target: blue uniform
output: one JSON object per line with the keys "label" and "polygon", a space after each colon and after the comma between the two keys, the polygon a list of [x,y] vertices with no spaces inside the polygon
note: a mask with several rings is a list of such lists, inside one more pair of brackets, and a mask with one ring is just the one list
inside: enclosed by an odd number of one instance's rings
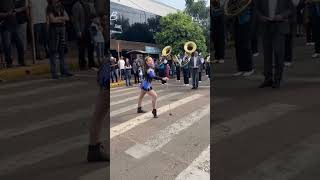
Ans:
{"label": "blue uniform", "polygon": [[156,75],[153,69],[151,68],[149,68],[146,73],[146,77],[145,78],[142,82],[140,88],[143,90],[148,91],[152,90],[152,79],[161,80],[162,80],[162,78],[157,76]]}
{"label": "blue uniform", "polygon": [[110,87],[110,67],[109,63],[104,63],[100,68],[98,72],[98,76],[97,80],[100,86],[105,89],[109,89]]}

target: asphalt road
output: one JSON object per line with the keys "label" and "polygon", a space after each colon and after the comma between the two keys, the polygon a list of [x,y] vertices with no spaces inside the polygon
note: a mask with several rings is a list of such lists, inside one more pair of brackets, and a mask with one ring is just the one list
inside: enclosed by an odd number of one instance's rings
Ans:
{"label": "asphalt road", "polygon": [[131,180],[135,179],[146,180],[154,179],[161,180],[195,179],[194,172],[205,179],[209,179],[209,133],[210,101],[209,80],[205,77],[198,90],[192,90],[188,87],[183,87],[181,83],[171,79],[168,86],[162,86],[156,82],[153,88],[158,92],[159,98],[158,103],[159,119],[152,119],[150,97],[146,97],[144,103],[144,109],[149,111],[145,114],[136,114],[137,98],[140,90],[136,87],[129,88],[125,87],[112,89],[110,93],[111,97],[111,115],[110,128],[111,140],[111,167],[109,163],[87,164],[86,159],[88,136],[88,121],[92,115],[94,102],[97,92],[95,72],[82,72],[71,78],[58,80],[52,80],[40,77],[36,79],[0,84],[0,148],[0,180],[19,180],[23,179],[42,180],[85,180],[89,179],[106,180],[111,169],[111,180]]}
{"label": "asphalt road", "polygon": [[263,80],[262,72],[263,62],[262,54],[258,57],[254,58],[256,73],[252,76],[247,78],[241,77],[232,77],[231,74],[235,72],[236,66],[233,53],[233,49],[227,50],[226,64],[213,64],[215,77],[211,84],[212,88],[211,95],[214,99],[228,99],[223,103],[216,105],[212,111],[213,126],[211,126],[211,145],[214,150],[211,156],[213,164],[211,178],[217,180],[315,180],[320,179],[319,167],[320,163],[320,113],[319,109],[320,103],[320,59],[312,59],[313,48],[305,46],[303,39],[296,39],[294,54],[293,66],[286,68],[285,72],[284,81],[280,89],[270,89],[272,88],[260,89],[257,88]]}

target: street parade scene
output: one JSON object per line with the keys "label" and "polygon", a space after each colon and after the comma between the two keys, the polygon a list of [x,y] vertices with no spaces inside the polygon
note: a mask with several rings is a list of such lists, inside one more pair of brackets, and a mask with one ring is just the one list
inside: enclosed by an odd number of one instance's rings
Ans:
{"label": "street parade scene", "polygon": [[109,0],[0,0],[0,123],[0,180],[162,180],[288,180],[320,180],[320,117],[319,105],[320,73],[320,0]]}

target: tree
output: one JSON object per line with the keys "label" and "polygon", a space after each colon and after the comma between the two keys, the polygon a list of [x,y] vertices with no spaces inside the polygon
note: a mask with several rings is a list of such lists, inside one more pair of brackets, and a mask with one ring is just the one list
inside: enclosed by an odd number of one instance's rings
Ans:
{"label": "tree", "polygon": [[210,8],[206,6],[207,2],[206,0],[200,0],[196,2],[193,0],[185,0],[186,5],[185,12],[194,18],[194,22],[195,21],[199,23],[204,26],[208,26],[207,25],[209,21],[210,13]]}
{"label": "tree", "polygon": [[206,41],[203,30],[199,24],[192,21],[192,17],[182,12],[179,12],[174,14],[170,14],[161,18],[160,23],[161,32],[156,33],[155,37],[156,43],[164,47],[170,45],[173,50],[173,54],[184,53],[184,44],[188,41],[194,41],[197,45],[198,50],[205,55],[207,54],[207,50]]}
{"label": "tree", "polygon": [[150,18],[149,17],[148,22],[149,30],[153,33],[155,33],[160,31],[160,21],[161,17],[160,16],[156,16],[152,18]]}

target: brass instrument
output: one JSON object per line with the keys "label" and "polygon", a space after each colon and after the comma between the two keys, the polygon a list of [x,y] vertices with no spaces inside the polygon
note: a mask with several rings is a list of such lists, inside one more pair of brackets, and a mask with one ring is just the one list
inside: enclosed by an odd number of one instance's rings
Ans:
{"label": "brass instrument", "polygon": [[188,56],[183,57],[186,58],[181,62],[181,66],[183,67],[189,63],[191,55],[196,51],[197,47],[196,43],[193,42],[193,41],[189,41],[185,43],[184,47],[185,53]]}
{"label": "brass instrument", "polygon": [[206,59],[206,63],[210,63],[210,54]]}
{"label": "brass instrument", "polygon": [[252,2],[252,0],[226,0],[224,7],[224,11],[226,16],[236,16],[238,15],[249,6]]}
{"label": "brass instrument", "polygon": [[163,48],[162,52],[162,56],[166,57],[170,55],[172,51],[172,47],[170,46],[165,46],[167,47]]}

